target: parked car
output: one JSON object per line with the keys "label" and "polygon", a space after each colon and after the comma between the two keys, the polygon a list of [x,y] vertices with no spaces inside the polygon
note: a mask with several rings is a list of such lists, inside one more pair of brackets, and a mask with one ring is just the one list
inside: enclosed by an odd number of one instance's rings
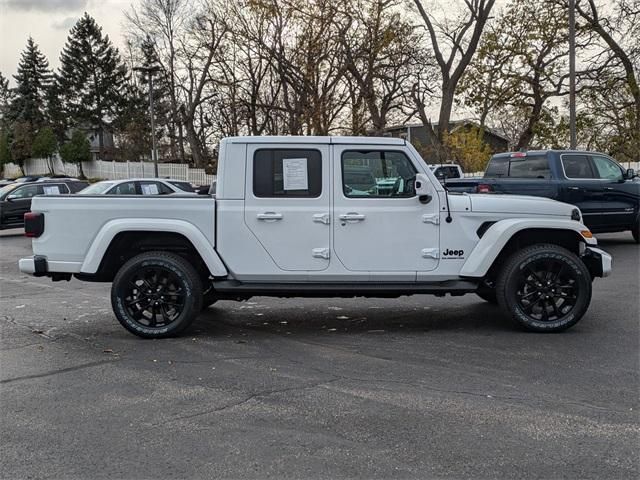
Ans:
{"label": "parked car", "polygon": [[30,211],[33,197],[37,195],[59,195],[63,194],[76,193],[87,186],[88,182],[75,179],[45,179],[41,178],[32,182],[16,182],[0,188],[0,229],[17,228],[24,226],[24,214]]}
{"label": "parked car", "polygon": [[138,179],[110,180],[94,183],[78,193],[84,195],[162,195],[175,194],[196,193],[191,183],[184,181],[170,179],[148,178],[142,178]]}
{"label": "parked car", "polygon": [[441,182],[445,180],[459,178],[464,178],[464,174],[462,168],[457,164],[430,164],[429,167],[434,174]]}
{"label": "parked car", "polygon": [[470,178],[447,181],[447,188],[453,192],[466,192],[529,195],[546,197],[572,204],[580,209],[586,226],[595,233],[631,231],[636,242],[640,243],[640,182],[633,169],[626,170],[618,163],[607,155],[595,152],[549,150],[545,151],[515,152],[498,154],[491,157],[483,178]]}
{"label": "parked car", "polygon": [[[22,272],[64,281],[74,276],[82,280],[112,282],[111,300],[115,315],[127,330],[142,337],[159,338],[179,334],[208,306],[220,299],[243,300],[255,296],[397,297],[410,294],[461,295],[471,292],[500,305],[517,323],[531,330],[547,332],[568,329],[582,318],[590,303],[593,279],[611,273],[611,256],[596,247],[597,241],[581,220],[577,207],[543,198],[448,194],[412,145],[398,138],[342,137],[253,137],[223,138],[220,148],[217,196],[164,196],[160,198],[111,196],[36,197],[24,231],[32,239],[33,256],[18,261]],[[369,170],[368,181],[384,170],[385,178],[395,178],[393,190],[382,194],[364,184],[363,167]]]}

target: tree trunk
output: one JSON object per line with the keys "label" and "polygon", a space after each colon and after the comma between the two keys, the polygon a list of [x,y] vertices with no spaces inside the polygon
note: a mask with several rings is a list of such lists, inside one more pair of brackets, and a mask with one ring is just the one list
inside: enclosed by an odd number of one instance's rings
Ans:
{"label": "tree trunk", "polygon": [[540,119],[542,110],[543,102],[537,100],[534,104],[532,111],[529,117],[527,125],[525,129],[521,134],[515,146],[515,150],[525,149],[529,147],[531,142],[533,139],[535,134],[534,129],[536,125]]}
{"label": "tree trunk", "polygon": [[193,162],[195,167],[200,168],[204,168],[206,159],[203,154],[202,150],[193,121],[188,119],[185,123],[186,137],[189,144],[192,156]]}

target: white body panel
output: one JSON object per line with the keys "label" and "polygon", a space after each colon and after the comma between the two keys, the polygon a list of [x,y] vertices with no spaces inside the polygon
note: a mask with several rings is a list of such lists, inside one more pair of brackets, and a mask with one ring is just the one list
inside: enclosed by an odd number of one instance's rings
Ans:
{"label": "white body panel", "polygon": [[[193,244],[214,277],[258,282],[429,282],[483,276],[508,240],[518,231],[528,228],[548,228],[569,230],[579,233],[587,228],[579,222],[570,220],[573,206],[543,198],[493,195],[448,195],[414,148],[401,139],[356,137],[236,137],[221,141],[216,200],[209,197],[73,196],[34,198],[32,210],[45,214],[45,234],[33,240],[33,253],[46,258],[49,272],[92,274],[96,272],[112,240],[118,233],[130,231],[173,232],[183,235]],[[430,200],[423,204],[417,196],[397,198],[352,198],[345,195],[342,184],[341,153],[350,150],[401,150],[429,181]],[[322,157],[322,190],[314,198],[259,197],[254,194],[253,161],[257,149],[317,149]],[[33,274],[33,260],[26,259],[20,262],[21,271]],[[477,230],[485,222],[496,222],[480,240]],[[352,214],[359,217],[341,222],[341,216]],[[585,244],[595,244],[595,239],[585,240]]]}
{"label": "white body panel", "polygon": [[[208,197],[184,196],[158,196],[154,197],[134,196],[54,196],[48,197],[33,197],[32,211],[45,213],[45,233],[38,238],[34,238],[32,243],[34,254],[46,257],[51,271],[78,273],[94,273],[111,240],[117,233],[125,231],[163,231],[181,233],[187,237],[202,256],[214,275],[224,275],[223,265],[215,252],[215,225],[214,200]],[[57,262],[64,262],[65,270],[53,270]]]}

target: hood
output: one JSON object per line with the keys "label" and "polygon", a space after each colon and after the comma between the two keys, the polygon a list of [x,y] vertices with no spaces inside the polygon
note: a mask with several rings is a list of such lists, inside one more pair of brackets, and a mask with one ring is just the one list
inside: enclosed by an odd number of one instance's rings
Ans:
{"label": "hood", "polygon": [[541,197],[514,195],[486,194],[470,194],[471,206],[473,212],[498,213],[527,215],[540,216],[560,216],[570,218],[572,213],[577,207],[547,198]]}

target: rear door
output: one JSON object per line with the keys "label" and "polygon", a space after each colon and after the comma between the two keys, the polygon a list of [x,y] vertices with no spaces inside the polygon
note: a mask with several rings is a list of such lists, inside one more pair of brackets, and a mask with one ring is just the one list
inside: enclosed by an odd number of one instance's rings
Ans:
{"label": "rear door", "polygon": [[330,260],[330,197],[329,182],[330,168],[328,144],[304,144],[297,146],[287,144],[270,146],[260,145],[248,145],[247,155],[244,214],[245,223],[278,268],[285,271],[319,271],[328,268]]}

